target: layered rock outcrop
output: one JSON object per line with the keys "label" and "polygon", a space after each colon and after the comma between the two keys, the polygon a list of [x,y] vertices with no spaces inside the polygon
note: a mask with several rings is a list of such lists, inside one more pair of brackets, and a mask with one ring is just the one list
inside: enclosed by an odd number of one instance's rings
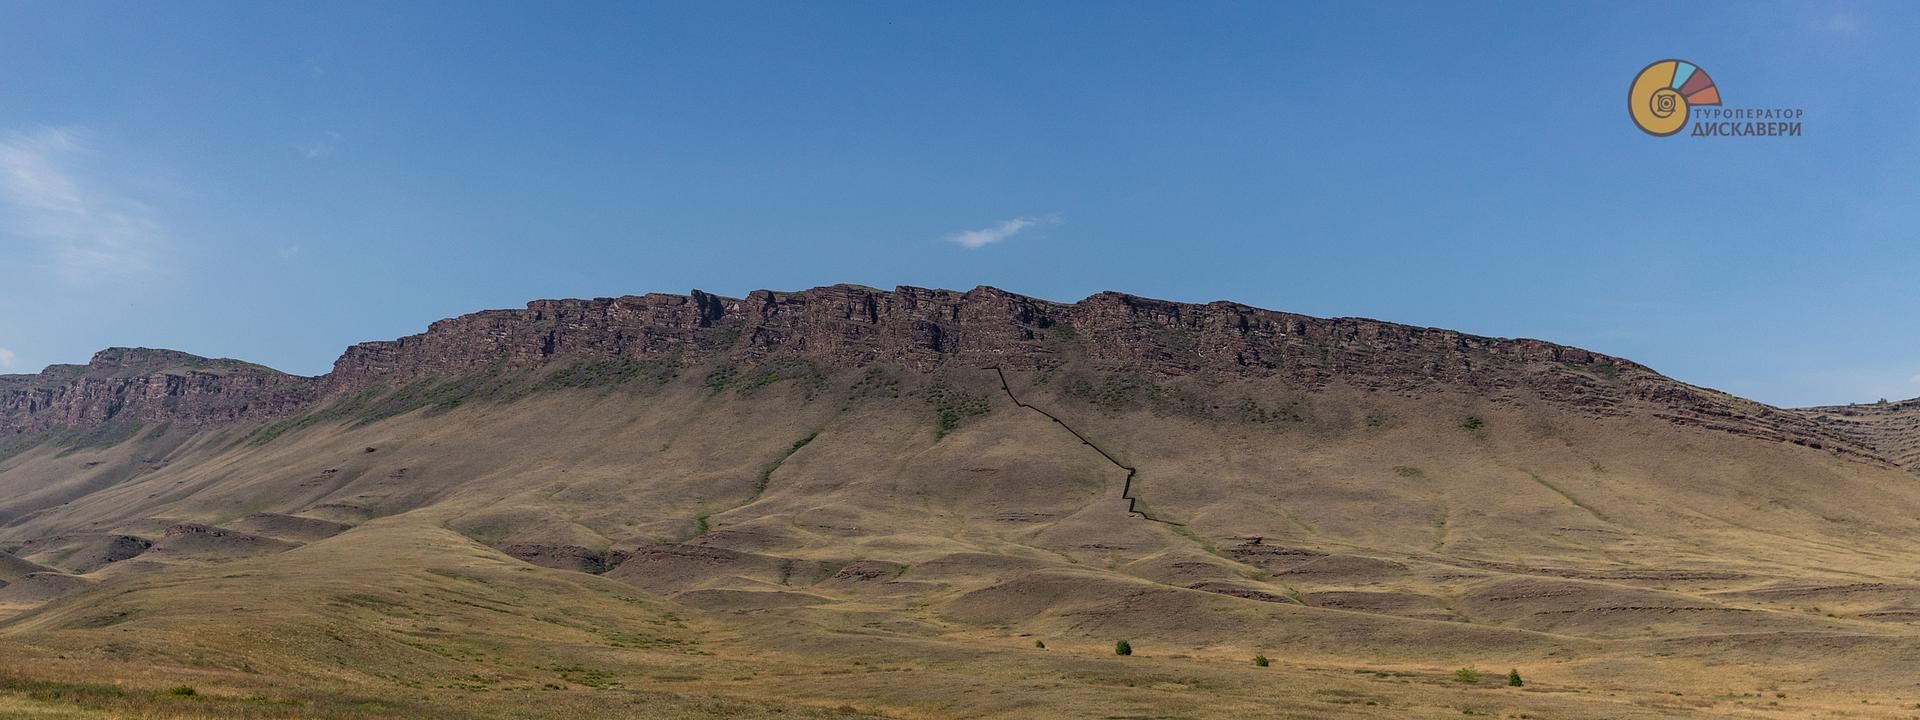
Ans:
{"label": "layered rock outcrop", "polygon": [[37,375],[0,376],[0,437],[68,428],[89,428],[120,420],[200,426],[272,418],[288,414],[312,402],[321,386],[313,379],[289,375],[268,368],[234,360],[213,360],[175,351],[138,348],[111,348],[97,353],[87,365],[54,365]]}
{"label": "layered rock outcrop", "polygon": [[1537,340],[1493,338],[1356,318],[1324,319],[1224,302],[1186,304],[1105,292],[1068,305],[1031,298],[984,286],[965,292],[905,287],[890,291],[840,284],[798,292],[756,291],[737,299],[700,292],[579,300],[540,300],[521,310],[488,310],[433,323],[423,334],[349,347],[326,376],[302,379],[238,361],[205,359],[168,351],[119,349],[104,351],[87,366],[54,366],[38,376],[0,376],[0,432],[12,434],[97,425],[120,417],[201,425],[279,417],[330,397],[482,372],[529,371],[557,362],[602,358],[691,366],[801,359],[829,367],[895,366],[928,372],[946,366],[1037,370],[1079,360],[1097,369],[1162,377],[1276,378],[1309,389],[1336,382],[1374,389],[1412,392],[1442,386],[1495,397],[1530,394],[1594,415],[1620,414],[1640,409],[1677,423],[1871,456],[1857,436],[1837,432],[1810,417],[1677,382],[1624,359]]}
{"label": "layered rock outcrop", "polygon": [[1911,471],[1920,473],[1920,398],[1907,401],[1806,408],[1796,411],[1835,434],[1842,436]]}
{"label": "layered rock outcrop", "polygon": [[1386,385],[1437,382],[1477,385],[1504,381],[1496,369],[1510,363],[1548,362],[1639,374],[1650,371],[1624,360],[1536,340],[1504,340],[1362,319],[1323,319],[1220,302],[1197,306],[1105,292],[1073,304],[1048,302],[985,287],[966,292],[902,287],[889,291],[843,285],[796,292],[755,291],[742,300],[701,293],[588,300],[536,301],[523,310],[482,312],[434,323],[426,333],[392,341],[366,343],[350,348],[327,377],[331,392],[499,367],[534,368],[559,357],[616,356],[694,364],[718,361],[749,364],[773,358],[803,358],[838,368],[884,364],[928,371],[947,364],[1035,369],[1058,364],[1069,351],[1101,365],[1161,375],[1209,373],[1283,375],[1296,381],[1321,382],[1338,375]]}

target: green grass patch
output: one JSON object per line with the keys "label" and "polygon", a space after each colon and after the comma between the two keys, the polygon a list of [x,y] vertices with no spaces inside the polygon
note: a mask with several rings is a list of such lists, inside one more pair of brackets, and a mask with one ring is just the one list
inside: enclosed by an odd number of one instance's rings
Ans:
{"label": "green grass patch", "polygon": [[943,379],[935,379],[924,392],[925,400],[936,415],[936,439],[943,438],[958,428],[966,419],[987,414],[992,410],[988,396],[971,392],[948,383]]}
{"label": "green grass patch", "polygon": [[829,384],[827,372],[809,359],[783,359],[748,368],[742,368],[731,365],[721,365],[708,372],[702,384],[714,394],[731,391],[743,396],[748,396],[774,385],[789,383],[799,387],[804,399],[811,401],[825,391]]}
{"label": "green grass patch", "polygon": [[849,389],[848,398],[851,402],[872,398],[891,399],[900,397],[900,381],[880,368],[869,368]]}
{"label": "green grass patch", "polygon": [[639,362],[625,357],[613,357],[579,361],[553,371],[546,376],[544,383],[547,387],[566,388],[610,388],[635,383],[648,387],[660,387],[676,378],[682,368],[676,363]]}

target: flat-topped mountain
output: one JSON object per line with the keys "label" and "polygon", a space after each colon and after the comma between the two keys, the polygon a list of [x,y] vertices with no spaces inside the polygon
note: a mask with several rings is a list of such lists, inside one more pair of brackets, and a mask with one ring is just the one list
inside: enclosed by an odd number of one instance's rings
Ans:
{"label": "flat-topped mountain", "polygon": [[1501,398],[1527,393],[1599,416],[1640,409],[1671,421],[1882,459],[1879,446],[1799,414],[1680,383],[1627,360],[1538,340],[1493,338],[1357,318],[1324,319],[1224,302],[1184,304],[1106,291],[1070,305],[1040,300],[984,286],[965,292],[902,287],[890,291],[840,284],[797,292],[757,291],[735,299],[701,292],[530,302],[525,310],[489,310],[435,322],[423,334],[350,346],[326,375],[304,379],[235,360],[211,360],[173,351],[117,348],[100,352],[87,366],[52,366],[38,376],[0,376],[0,435],[95,427],[117,419],[206,425],[283,417],[331,398],[398,388],[417,382],[516,373],[593,360],[617,360],[667,372],[689,367],[806,361],[827,368],[899,367],[927,373],[946,367],[1046,370],[1074,360],[1142,376],[1278,379],[1307,390],[1335,382],[1379,390],[1415,392],[1440,386]]}
{"label": "flat-topped mountain", "polygon": [[[801,291],[542,301],[435,322],[421,335],[353,346],[317,378],[163,350],[108,349],[86,364],[0,378],[0,686],[53,689],[144,716],[273,717],[1137,717],[1455,717],[1461,714],[1618,720],[1712,716],[1905,718],[1920,665],[1920,484],[1911,472],[1913,403],[1788,411],[1682,383],[1624,359],[1536,340],[1509,340],[1353,318],[1323,319],[1226,303],[1183,304],[1109,293],[1061,304],[982,287],[966,292],[838,286]],[[52,667],[128,683],[76,689],[11,681]],[[1523,672],[1525,688],[1473,681],[1473,670]],[[165,694],[179,683],[200,686],[198,700]]]}

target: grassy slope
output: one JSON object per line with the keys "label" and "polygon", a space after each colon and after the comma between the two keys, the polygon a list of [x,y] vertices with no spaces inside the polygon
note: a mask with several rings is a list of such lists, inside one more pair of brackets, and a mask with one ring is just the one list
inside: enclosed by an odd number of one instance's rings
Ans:
{"label": "grassy slope", "polygon": [[[1599,420],[1439,393],[1413,399],[1334,388],[1308,397],[1256,386],[1212,390],[1291,408],[1264,422],[1182,416],[1179,404],[1069,393],[1066,377],[1015,376],[1015,388],[1140,470],[1136,494],[1182,528],[1127,518],[1117,498],[1121,472],[1046,419],[1012,407],[989,376],[949,376],[949,391],[986,399],[992,409],[939,436],[939,407],[914,393],[922,378],[905,374],[892,394],[852,377],[716,392],[692,376],[652,391],[568,391],[354,426],[323,424],[253,446],[223,435],[139,439],[108,448],[33,451],[0,464],[0,488],[52,487],[132,462],[144,468],[0,530],[0,539],[118,532],[155,538],[177,521],[230,526],[263,511],[358,525],[278,555],[198,545],[111,564],[88,575],[102,582],[0,624],[12,705],[158,716],[411,715],[427,712],[488,717],[741,714],[851,706],[901,717],[1114,715],[1459,716],[1463,711],[1593,718],[1831,712],[1902,718],[1919,645],[1900,611],[1920,608],[1910,564],[1920,493],[1906,475],[1809,451],[1636,419]],[[533,567],[493,550],[521,543],[639,553],[606,577]],[[34,700],[23,679],[123,683],[121,692],[73,690],[84,702]],[[1451,672],[1462,665],[1527,673],[1526,690],[1462,685]],[[183,681],[203,691],[199,701],[152,694]],[[1124,636],[1141,652],[1115,659],[1111,642]],[[1273,668],[1251,667],[1254,652],[1276,658]]]}

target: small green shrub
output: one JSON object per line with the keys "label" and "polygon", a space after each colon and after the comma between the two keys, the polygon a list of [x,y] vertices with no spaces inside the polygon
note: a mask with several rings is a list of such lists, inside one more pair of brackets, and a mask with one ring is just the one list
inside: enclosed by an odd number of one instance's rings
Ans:
{"label": "small green shrub", "polygon": [[968,418],[988,414],[992,409],[987,395],[975,394],[948,384],[943,380],[937,379],[925,390],[925,399],[935,412],[937,420],[936,438],[942,438],[954,431]]}
{"label": "small green shrub", "polygon": [[1461,668],[1455,672],[1455,679],[1461,683],[1474,684],[1481,682],[1482,676],[1480,672],[1472,668]]}
{"label": "small green shrub", "polygon": [[1046,645],[1043,640],[1036,639],[1034,643],[1034,647],[1040,649],[1046,649]]}
{"label": "small green shrub", "polygon": [[715,394],[732,388],[739,379],[740,375],[739,369],[730,365],[721,365],[710,371],[703,380],[703,386]]}
{"label": "small green shrub", "polygon": [[549,374],[545,382],[548,387],[592,388],[614,387],[640,380],[651,386],[663,385],[675,378],[681,368],[675,363],[643,363],[624,357],[615,357],[592,360],[584,360],[561,368]]}
{"label": "small green shrub", "polygon": [[1512,687],[1522,687],[1524,683],[1521,676],[1516,669],[1510,669],[1507,678],[1507,686]]}
{"label": "small green shrub", "polygon": [[1620,374],[1620,369],[1618,365],[1610,362],[1592,365],[1591,368],[1594,374],[1605,380],[1610,381],[1617,380]]}
{"label": "small green shrub", "polygon": [[193,697],[198,695],[197,690],[191,686],[187,685],[181,685],[171,688],[166,693],[170,695],[184,697]]}
{"label": "small green shrub", "polygon": [[1470,416],[1461,421],[1461,428],[1468,430],[1477,430],[1484,426],[1484,420],[1477,416]]}
{"label": "small green shrub", "polygon": [[878,368],[869,368],[861,379],[849,388],[848,400],[859,400],[869,398],[896,398],[900,396],[900,381]]}
{"label": "small green shrub", "polygon": [[1130,642],[1126,640],[1118,640],[1115,645],[1115,654],[1121,656],[1130,656],[1133,652]]}
{"label": "small green shrub", "polygon": [[1268,667],[1270,663],[1269,659],[1263,655],[1256,655],[1253,659],[1254,665],[1258,667]]}

